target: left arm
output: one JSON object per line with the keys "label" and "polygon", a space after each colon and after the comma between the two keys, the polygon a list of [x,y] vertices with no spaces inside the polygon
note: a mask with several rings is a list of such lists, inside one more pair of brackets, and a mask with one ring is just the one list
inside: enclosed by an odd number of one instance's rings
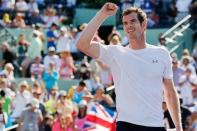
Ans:
{"label": "left arm", "polygon": [[172,79],[165,79],[163,80],[164,86],[164,95],[167,105],[168,108],[171,116],[176,128],[176,131],[183,131],[181,122],[181,118],[180,105],[178,95],[174,86],[173,81]]}

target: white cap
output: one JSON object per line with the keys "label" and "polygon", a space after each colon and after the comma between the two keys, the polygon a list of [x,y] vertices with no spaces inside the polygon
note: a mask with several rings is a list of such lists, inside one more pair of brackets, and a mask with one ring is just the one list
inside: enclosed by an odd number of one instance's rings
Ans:
{"label": "white cap", "polygon": [[52,46],[48,48],[48,51],[55,51],[55,47]]}
{"label": "white cap", "polygon": [[87,106],[87,102],[85,100],[81,100],[78,105],[80,108],[84,108],[83,107]]}
{"label": "white cap", "polygon": [[39,108],[39,101],[37,99],[33,98],[31,102],[31,105],[34,107]]}
{"label": "white cap", "polygon": [[61,90],[60,92],[59,90],[59,95],[62,96],[66,96],[67,94],[67,92],[63,90]]}
{"label": "white cap", "polygon": [[60,31],[67,32],[67,28],[63,26],[60,28]]}
{"label": "white cap", "polygon": [[27,87],[28,89],[29,86],[27,82],[28,81],[23,80],[25,81],[21,81],[19,84],[19,87],[23,86],[22,85]]}
{"label": "white cap", "polygon": [[37,35],[38,37],[40,34],[40,32],[36,30],[33,30],[33,34]]}

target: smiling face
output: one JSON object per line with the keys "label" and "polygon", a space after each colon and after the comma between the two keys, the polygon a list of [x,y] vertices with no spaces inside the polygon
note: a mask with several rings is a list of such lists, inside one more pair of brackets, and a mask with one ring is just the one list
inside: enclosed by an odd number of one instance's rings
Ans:
{"label": "smiling face", "polygon": [[147,21],[146,15],[141,9],[133,7],[132,7],[127,10],[123,12],[122,23],[123,21],[123,27],[126,34],[129,39],[134,39],[138,38],[143,35],[146,29],[146,25]]}
{"label": "smiling face", "polygon": [[132,13],[130,14],[129,14],[125,16],[123,16],[123,24],[124,30],[128,38],[138,38],[143,34],[145,30],[145,25],[143,21],[141,24],[137,17],[137,14],[136,13]]}

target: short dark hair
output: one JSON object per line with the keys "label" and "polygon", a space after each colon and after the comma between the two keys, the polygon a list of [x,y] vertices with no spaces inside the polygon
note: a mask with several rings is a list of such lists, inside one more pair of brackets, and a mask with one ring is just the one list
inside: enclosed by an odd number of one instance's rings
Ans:
{"label": "short dark hair", "polygon": [[0,93],[1,97],[5,97],[6,94],[4,90],[1,90]]}
{"label": "short dark hair", "polygon": [[134,12],[135,13],[137,13],[137,17],[140,22],[141,23],[145,21],[146,20],[147,22],[147,17],[145,12],[140,8],[136,7],[131,7],[123,11],[122,16],[122,17],[130,14]]}
{"label": "short dark hair", "polygon": [[84,81],[80,81],[79,84],[79,86],[83,87],[87,86],[86,85]]}

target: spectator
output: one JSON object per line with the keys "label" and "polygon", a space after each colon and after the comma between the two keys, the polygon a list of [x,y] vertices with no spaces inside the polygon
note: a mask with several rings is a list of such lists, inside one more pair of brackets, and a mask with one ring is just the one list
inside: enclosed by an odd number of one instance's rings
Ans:
{"label": "spectator", "polygon": [[[24,0],[17,0],[15,7],[15,10],[18,12],[22,12],[20,13],[24,12],[24,13],[28,11],[29,7],[28,9],[28,5],[26,1]],[[25,14],[22,15],[25,16]]]}
{"label": "spectator", "polygon": [[4,67],[6,65],[4,64],[11,63],[14,65],[14,62],[16,58],[15,52],[14,54],[13,50],[12,52],[8,43],[4,41],[2,44],[2,48],[1,46],[2,52],[2,60],[0,62],[0,67]]}
{"label": "spectator", "polygon": [[99,66],[99,71],[100,83],[107,87],[111,85],[112,83],[112,79],[111,72],[108,66],[108,65],[105,64],[99,61],[97,61]]}
{"label": "spectator", "polygon": [[55,122],[54,123],[52,127],[52,131],[75,131],[76,130],[74,126],[73,128],[73,119],[71,115],[69,114],[66,115],[66,114],[59,116],[58,120]]}
{"label": "spectator", "polygon": [[182,120],[183,131],[186,131],[190,129],[191,121],[191,117],[192,113],[191,112],[187,107],[183,106],[183,101],[180,97],[179,101],[180,100],[181,116],[182,116],[181,122]]}
{"label": "spectator", "polygon": [[90,104],[91,103],[93,99],[93,95],[89,92],[85,92],[83,96],[83,100],[84,100],[88,103],[86,104]]}
{"label": "spectator", "polygon": [[44,105],[45,105],[45,108],[48,114],[52,115],[55,114],[56,110],[57,95],[58,88],[59,87],[55,86],[51,89],[48,100],[46,101]]}
{"label": "spectator", "polygon": [[53,116],[51,115],[46,115],[44,119],[45,124],[44,131],[52,131],[52,127],[53,123],[54,119],[53,121]]}
{"label": "spectator", "polygon": [[5,126],[7,122],[7,115],[3,110],[3,103],[4,102],[0,101],[0,130],[3,131],[5,130]]}
{"label": "spectator", "polygon": [[110,107],[114,106],[114,103],[111,97],[108,95],[104,93],[104,89],[103,85],[98,85],[96,89],[94,97],[94,101],[97,102],[106,107]]}
{"label": "spectator", "polygon": [[193,85],[197,84],[197,83],[194,83],[195,81],[196,78],[197,80],[196,76],[192,75],[192,70],[190,68],[186,68],[186,71],[185,69],[184,75],[181,76],[179,82],[180,89],[181,95],[183,101],[183,105],[188,106],[190,106],[194,104],[193,101],[192,89]]}
{"label": "spectator", "polygon": [[181,0],[177,0],[176,3],[176,7],[178,11],[177,17],[176,18],[176,22],[178,22],[183,18],[188,15],[189,11],[189,8],[191,4],[192,0],[183,0],[185,1]]}
{"label": "spectator", "polygon": [[158,36],[159,43],[157,44],[160,46],[162,46],[166,48],[166,41],[164,37],[162,37],[163,33],[160,33]]}
{"label": "spectator", "polygon": [[79,31],[75,28],[73,28],[71,32],[72,36],[71,45],[71,52],[74,59],[75,60],[82,60],[84,58],[84,54],[79,51],[76,46],[77,42],[78,39],[82,31],[86,28],[87,24],[88,23],[84,23],[80,25],[79,30]]}
{"label": "spectator", "polygon": [[29,0],[28,7],[29,16],[31,17],[34,12],[38,12],[39,14],[39,9],[36,1],[34,0]]}
{"label": "spectator", "polygon": [[47,91],[48,95],[50,93],[51,89],[55,86],[57,86],[57,81],[59,78],[59,74],[55,69],[55,63],[54,62],[50,62],[49,65],[49,69],[47,70],[45,70],[43,78],[43,80],[45,83],[45,87]]}
{"label": "spectator", "polygon": [[26,26],[26,25],[23,14],[19,13],[17,13],[15,19],[13,21],[12,26],[18,28],[25,28]]}
{"label": "spectator", "polygon": [[32,64],[34,59],[37,57],[41,57],[42,44],[40,39],[39,36],[39,32],[34,30],[33,32],[33,36],[32,41],[29,47],[28,48],[27,52],[27,56],[24,60],[21,65],[22,67],[22,76],[25,77],[27,76],[27,71],[30,65],[31,64]]}
{"label": "spectator", "polygon": [[[39,37],[42,43],[42,50],[41,53],[42,51],[42,56],[44,56],[45,42],[46,44],[45,40],[46,40],[44,32],[40,23],[36,23],[35,25],[35,29],[33,29],[39,32],[38,35],[39,33]],[[39,14],[38,13],[38,15],[39,15]],[[32,17],[33,17],[33,16],[32,15]]]}
{"label": "spectator", "polygon": [[34,60],[34,62],[31,66],[30,68],[31,76],[32,81],[38,80],[41,81],[42,80],[42,76],[44,71],[44,66],[45,65],[41,64],[41,57],[37,56]]}
{"label": "spectator", "polygon": [[109,44],[112,45],[121,45],[121,37],[117,34],[112,34],[110,38],[109,39]]}
{"label": "spectator", "polygon": [[57,44],[57,53],[60,53],[66,50],[66,51],[70,52],[70,43],[71,39],[69,35],[68,34],[67,28],[65,27],[61,27],[60,30],[60,36],[58,37]]}
{"label": "spectator", "polygon": [[32,96],[30,92],[29,91],[29,86],[27,82],[25,81],[21,81],[18,85],[18,90],[16,94],[16,96],[13,101],[13,107],[14,109],[11,116],[13,120],[18,120],[21,115],[22,111],[23,111],[27,104],[31,102]]}
{"label": "spectator", "polygon": [[4,91],[6,94],[6,96],[11,97],[13,93],[13,91],[9,88],[8,81],[6,78],[1,78],[0,81],[0,89]]}
{"label": "spectator", "polygon": [[49,47],[48,50],[48,56],[47,54],[44,58],[44,64],[45,70],[49,70],[49,66],[50,62],[53,62],[55,65],[54,70],[58,71],[60,67],[60,59],[58,55],[56,55],[55,48],[53,47]]}
{"label": "spectator", "polygon": [[148,25],[147,26],[151,28],[158,26],[159,22],[159,17],[154,10],[150,12],[147,17],[148,17]]}
{"label": "spectator", "polygon": [[3,18],[4,19],[0,20],[0,25],[7,26],[5,27],[10,27],[12,22],[10,19],[10,15],[7,13],[6,12],[3,16]]}
{"label": "spectator", "polygon": [[79,112],[77,117],[75,123],[77,127],[77,130],[79,131],[83,131],[84,126],[86,121],[87,107],[87,102],[85,100],[81,100],[78,106],[78,108]]}
{"label": "spectator", "polygon": [[59,100],[57,102],[56,106],[56,110],[59,115],[65,115],[63,114],[67,115],[71,115],[76,111],[73,103],[71,100],[67,99],[67,92],[63,90],[61,90],[59,94]]}
{"label": "spectator", "polygon": [[[34,88],[32,92],[33,94],[33,98],[37,99],[39,103],[39,109],[41,112],[43,117],[45,117],[46,113],[46,110],[44,104],[42,102],[41,98],[42,92],[41,88],[37,86],[37,88]],[[44,121],[43,121],[39,123],[39,131],[43,131],[44,129]]]}
{"label": "spectator", "polygon": [[74,10],[78,1],[76,0],[65,0],[66,2],[66,8],[67,16],[71,18],[75,17],[74,16],[75,11],[74,13],[75,10]]}
{"label": "spectator", "polygon": [[6,11],[10,11],[14,9],[15,1],[16,0],[1,0],[1,3],[0,10]]}
{"label": "spectator", "polygon": [[50,27],[50,29],[51,30],[47,31],[46,37],[47,35],[47,48],[51,47],[51,46],[55,48],[56,50],[56,42],[57,36],[56,31],[57,27],[58,29],[57,24],[53,23],[52,24]]}
{"label": "spectator", "polygon": [[44,24],[44,21],[42,19],[40,13],[39,15],[39,10],[36,10],[30,14],[32,15],[28,17],[30,18],[27,19],[29,19],[29,23],[30,25],[40,23],[40,24]]}
{"label": "spectator", "polygon": [[84,97],[85,92],[87,92],[86,84],[82,81],[80,81],[74,92],[73,97],[73,101],[78,104],[82,99],[83,95]]}
{"label": "spectator", "polygon": [[148,14],[155,10],[156,6],[156,0],[142,0],[141,3],[141,8]]}
{"label": "spectator", "polygon": [[43,18],[44,23],[45,21],[45,26],[48,27],[50,27],[54,25],[52,24],[59,22],[59,19],[57,15],[56,14],[56,10],[52,8],[48,7],[45,11]]}
{"label": "spectator", "polygon": [[74,77],[73,74],[77,69],[74,64],[73,58],[72,57],[69,51],[67,50],[63,51],[60,53],[61,58],[60,61],[60,69],[59,71],[61,80],[62,79],[72,79]]}
{"label": "spectator", "polygon": [[7,116],[7,118],[6,127],[12,126],[10,125],[12,124],[11,121],[10,115],[11,113],[12,99],[10,97],[6,96],[5,92],[2,90],[0,92],[0,101],[2,102],[3,106],[3,112],[5,112]]}
{"label": "spectator", "polygon": [[15,82],[14,73],[14,68],[12,64],[10,63],[6,63],[8,64],[5,64],[4,70],[0,73],[3,74],[4,74],[7,80],[8,84],[9,87],[13,87]]}
{"label": "spectator", "polygon": [[18,63],[20,67],[21,65],[21,64],[26,57],[26,55],[28,48],[30,44],[26,39],[24,34],[20,34],[19,37],[19,39],[17,45],[17,51]]}
{"label": "spectator", "polygon": [[123,11],[127,9],[132,6],[133,6],[135,0],[123,0],[121,3],[121,10]]}
{"label": "spectator", "polygon": [[177,90],[179,91],[180,90],[179,86],[179,82],[180,78],[184,75],[184,71],[180,66],[178,62],[178,60],[173,60],[172,63],[173,77],[174,84]]}
{"label": "spectator", "polygon": [[[29,105],[22,113],[20,117],[19,124],[19,129],[21,129],[23,131],[39,131],[39,123],[43,121],[43,117],[40,110],[38,109],[39,107],[39,101],[36,99],[32,99],[31,103]],[[21,128],[21,126],[22,122],[23,124]]]}
{"label": "spectator", "polygon": [[183,56],[182,59],[181,67],[184,71],[188,68],[191,70],[192,74],[192,75],[196,76],[196,74],[195,67],[190,63],[191,59],[190,56]]}

